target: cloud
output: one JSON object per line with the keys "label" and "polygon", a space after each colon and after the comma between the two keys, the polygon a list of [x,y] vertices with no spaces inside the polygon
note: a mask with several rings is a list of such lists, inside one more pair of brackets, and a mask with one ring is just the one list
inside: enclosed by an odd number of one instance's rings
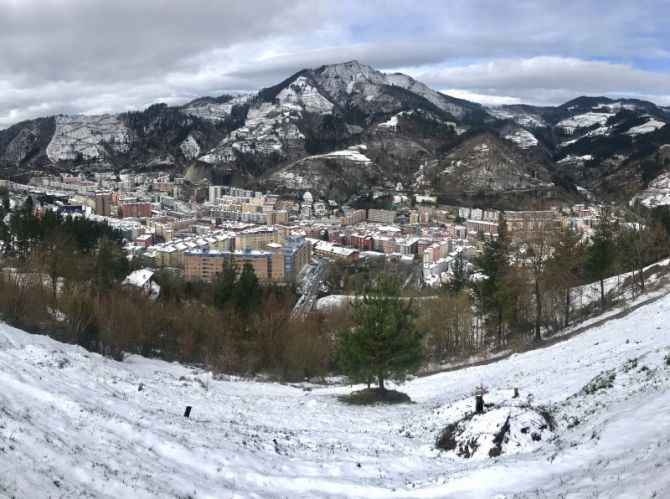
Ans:
{"label": "cloud", "polygon": [[452,92],[467,92],[476,100],[495,98],[502,95],[510,99],[517,99],[536,104],[553,104],[560,103],[580,95],[597,95],[646,98],[664,104],[670,102],[670,73],[655,72],[637,69],[628,64],[581,60],[575,58],[553,57],[537,57],[526,59],[503,59],[457,67],[449,67],[417,75],[420,79],[437,88],[448,88]]}
{"label": "cloud", "polygon": [[662,98],[670,46],[666,27],[670,22],[670,9],[664,0],[547,0],[512,2],[485,0],[452,0],[448,2],[425,0],[219,0],[0,0],[0,127],[44,114],[114,111],[142,108],[155,102],[182,103],[199,96],[253,90],[275,84],[302,68],[355,59],[386,71],[402,70],[437,89],[444,89],[484,101],[524,101],[556,103],[580,93],[618,93]]}

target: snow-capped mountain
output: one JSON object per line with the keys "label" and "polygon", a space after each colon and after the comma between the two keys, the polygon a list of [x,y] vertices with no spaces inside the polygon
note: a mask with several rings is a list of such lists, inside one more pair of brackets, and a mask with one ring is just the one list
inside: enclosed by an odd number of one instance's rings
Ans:
{"label": "snow-capped mountain", "polygon": [[531,150],[542,149],[552,160],[565,177],[590,190],[601,195],[622,195],[633,196],[647,185],[657,175],[665,171],[666,165],[659,155],[665,145],[670,144],[670,113],[665,109],[645,101],[626,99],[615,100],[603,97],[580,97],[557,107],[507,106],[489,108],[488,112],[506,123],[499,127],[505,138],[517,142],[520,147]]}
{"label": "snow-capped mountain", "polygon": [[[519,105],[488,108],[440,93],[404,74],[387,74],[355,61],[302,70],[274,86],[250,95],[204,97],[174,108],[160,103],[143,111],[100,116],[57,116],[19,123],[0,132],[0,171],[5,177],[40,170],[70,171],[104,169],[172,168],[192,178],[206,176],[215,181],[252,182],[286,190],[298,190],[320,178],[314,189],[320,194],[342,199],[373,185],[420,185],[438,190],[443,199],[462,200],[461,182],[444,182],[451,168],[455,149],[460,158],[472,157],[466,177],[487,179],[476,186],[484,195],[504,196],[509,189],[502,177],[518,175],[519,163],[503,162],[489,169],[477,159],[479,143],[501,139],[500,148],[512,151],[499,157],[523,157],[523,175],[534,177],[530,190],[553,183],[563,199],[576,193],[575,181],[597,193],[607,193],[609,183],[600,181],[612,175],[618,188],[622,181],[633,196],[644,186],[642,167],[668,139],[670,112],[644,101],[583,97],[554,108]],[[356,161],[351,149],[365,155],[369,162]],[[519,199],[517,185],[510,187]]]}

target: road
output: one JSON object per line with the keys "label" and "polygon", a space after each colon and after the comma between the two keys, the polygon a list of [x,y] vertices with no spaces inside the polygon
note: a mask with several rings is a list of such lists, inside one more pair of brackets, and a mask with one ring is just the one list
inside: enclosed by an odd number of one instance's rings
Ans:
{"label": "road", "polygon": [[303,293],[293,309],[292,314],[294,316],[305,316],[311,309],[317,298],[323,275],[324,274],[326,261],[315,257],[312,261],[316,264],[311,266],[314,269],[310,275],[309,280],[304,283],[303,289]]}

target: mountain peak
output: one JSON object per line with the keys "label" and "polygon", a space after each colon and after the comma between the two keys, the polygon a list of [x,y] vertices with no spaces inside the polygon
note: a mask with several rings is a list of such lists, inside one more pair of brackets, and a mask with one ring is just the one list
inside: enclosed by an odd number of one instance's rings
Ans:
{"label": "mountain peak", "polygon": [[345,62],[322,66],[314,71],[315,74],[326,78],[338,78],[348,80],[367,80],[373,83],[385,83],[385,79],[382,73],[370,66],[363,64],[355,60]]}

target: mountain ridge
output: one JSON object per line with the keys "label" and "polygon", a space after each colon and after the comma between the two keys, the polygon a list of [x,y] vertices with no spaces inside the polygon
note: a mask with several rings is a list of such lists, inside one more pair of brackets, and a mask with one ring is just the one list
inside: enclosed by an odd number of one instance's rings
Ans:
{"label": "mountain ridge", "polygon": [[[83,170],[142,170],[160,167],[187,174],[188,178],[267,185],[289,189],[304,182],[282,185],[281,179],[297,178],[307,173],[300,168],[309,167],[311,178],[332,177],[338,165],[346,170],[361,164],[344,164],[347,154],[340,154],[335,162],[323,155],[363,145],[375,154],[360,177],[361,184],[330,191],[342,200],[372,185],[415,185],[424,168],[445,168],[450,149],[457,146],[461,133],[493,132],[529,157],[530,169],[570,176],[590,190],[607,195],[607,187],[600,189],[598,175],[588,170],[596,163],[605,176],[624,170],[628,193],[635,194],[645,187],[643,162],[655,161],[659,148],[669,142],[670,111],[644,100],[581,96],[555,107],[526,105],[486,106],[445,95],[402,73],[384,73],[355,60],[298,71],[279,83],[252,94],[200,97],[179,106],[153,105],[141,111],[102,115],[60,115],[24,121],[0,131],[0,175],[19,178],[33,172],[75,172]],[[440,183],[423,187],[442,190],[445,198],[461,195],[446,184]],[[496,172],[513,172],[517,165],[504,163]],[[651,169],[663,174],[666,164]],[[479,178],[484,171],[472,173]]]}

